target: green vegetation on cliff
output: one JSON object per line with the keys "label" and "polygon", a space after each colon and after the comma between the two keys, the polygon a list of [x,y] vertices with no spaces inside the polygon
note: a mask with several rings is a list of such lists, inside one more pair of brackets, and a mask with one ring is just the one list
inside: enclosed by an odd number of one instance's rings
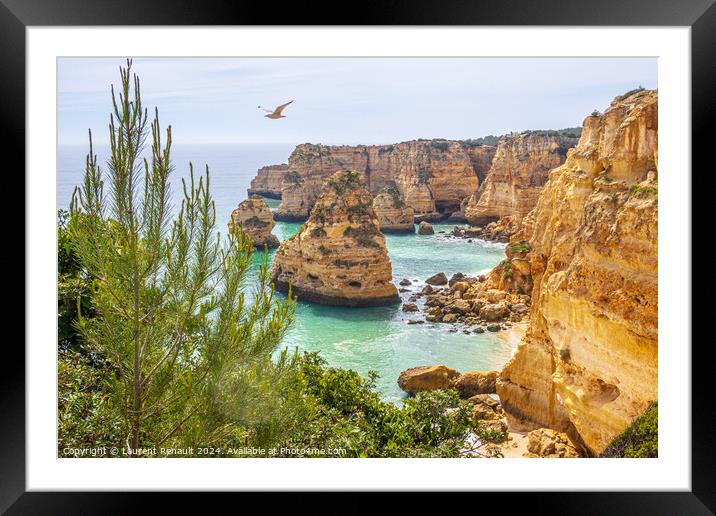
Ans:
{"label": "green vegetation on cliff", "polygon": [[607,446],[601,456],[608,458],[653,458],[658,457],[658,404],[654,403],[628,427]]}

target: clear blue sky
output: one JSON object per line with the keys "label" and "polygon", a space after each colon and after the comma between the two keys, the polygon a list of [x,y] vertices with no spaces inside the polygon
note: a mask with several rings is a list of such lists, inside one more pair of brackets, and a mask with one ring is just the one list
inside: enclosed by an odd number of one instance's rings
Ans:
{"label": "clear blue sky", "polygon": [[[365,144],[390,143],[420,138],[465,139],[528,129],[554,129],[579,125],[593,109],[604,110],[615,96],[640,85],[649,88],[657,88],[657,60],[653,58],[135,58],[134,70],[141,78],[143,101],[148,108],[158,107],[162,124],[171,124],[176,143],[286,143]],[[111,110],[110,83],[118,84],[121,58],[62,58],[58,60],[58,143],[86,143],[88,127],[92,129],[96,143],[107,143],[107,121]],[[286,119],[268,120],[256,106],[274,107],[291,99],[296,101],[285,110]]]}

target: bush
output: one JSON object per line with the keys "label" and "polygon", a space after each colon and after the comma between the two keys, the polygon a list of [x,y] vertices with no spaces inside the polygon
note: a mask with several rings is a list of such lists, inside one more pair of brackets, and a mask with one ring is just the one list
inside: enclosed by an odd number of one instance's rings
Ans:
{"label": "bush", "polygon": [[329,179],[326,184],[334,190],[338,195],[342,195],[347,192],[363,186],[361,175],[354,171],[346,171],[337,177]]}
{"label": "bush", "polygon": [[293,434],[288,445],[295,447],[342,447],[353,457],[458,457],[468,431],[491,438],[502,438],[481,428],[473,418],[472,404],[459,399],[456,391],[433,391],[420,393],[414,398],[407,399],[401,407],[382,400],[374,388],[377,373],[369,373],[367,380],[354,371],[325,367],[325,361],[316,353],[306,353],[300,358],[301,366],[308,392],[314,400],[315,415]]}
{"label": "bush", "polygon": [[602,453],[601,457],[614,458],[653,458],[658,457],[658,404],[655,402],[626,429],[609,444]]}
{"label": "bush", "polygon": [[657,195],[658,191],[657,187],[642,186],[635,184],[630,187],[630,194],[640,197],[645,197],[651,195]]}

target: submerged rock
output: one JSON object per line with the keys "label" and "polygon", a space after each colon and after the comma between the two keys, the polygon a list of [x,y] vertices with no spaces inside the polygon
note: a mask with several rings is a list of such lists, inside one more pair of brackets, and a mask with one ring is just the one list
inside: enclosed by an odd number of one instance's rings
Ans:
{"label": "submerged rock", "polygon": [[252,241],[255,247],[278,247],[279,243],[278,238],[274,235],[271,232],[275,224],[271,211],[264,199],[258,196],[252,196],[238,204],[237,208],[232,211],[228,225],[229,231],[236,233],[241,229]]}
{"label": "submerged rock", "polygon": [[402,371],[398,379],[398,386],[404,391],[412,395],[422,391],[441,389],[450,389],[453,385],[454,380],[461,375],[459,372],[444,365],[435,365],[431,366],[420,366]]}
{"label": "submerged rock", "polygon": [[278,290],[286,292],[290,284],[293,292],[300,300],[324,304],[343,306],[378,306],[396,304],[400,302],[396,286],[391,282],[392,270],[383,235],[378,228],[378,222],[371,204],[371,195],[363,184],[359,174],[342,170],[333,175],[326,183],[303,229],[292,238],[283,242],[275,255],[272,270],[272,277]]}

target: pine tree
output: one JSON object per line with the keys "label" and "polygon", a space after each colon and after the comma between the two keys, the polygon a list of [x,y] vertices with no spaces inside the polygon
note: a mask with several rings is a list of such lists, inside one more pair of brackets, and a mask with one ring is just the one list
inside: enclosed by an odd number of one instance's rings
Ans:
{"label": "pine tree", "polygon": [[[83,184],[74,191],[69,227],[75,252],[93,280],[92,297],[93,319],[80,319],[79,330],[86,345],[111,361],[115,369],[114,405],[119,407],[125,428],[124,448],[134,456],[139,448],[167,446],[213,446],[254,435],[270,433],[278,423],[282,393],[278,391],[293,374],[295,360],[284,351],[276,361],[271,359],[293,318],[296,304],[289,294],[287,301],[276,300],[269,276],[267,253],[262,253],[254,292],[247,296],[243,288],[252,260],[253,245],[243,233],[227,235],[224,241],[215,230],[215,206],[210,194],[209,169],[197,181],[190,163],[188,181],[183,181],[183,201],[173,219],[169,178],[173,171],[171,156],[171,127],[166,127],[164,142],[157,109],[148,126],[148,114],[142,103],[139,78],[131,72],[130,60],[120,69],[121,87],[118,95],[112,86],[113,111],[109,125],[111,149],[106,178],[93,152],[91,132]],[[148,157],[143,157],[147,136],[152,136]]]}

